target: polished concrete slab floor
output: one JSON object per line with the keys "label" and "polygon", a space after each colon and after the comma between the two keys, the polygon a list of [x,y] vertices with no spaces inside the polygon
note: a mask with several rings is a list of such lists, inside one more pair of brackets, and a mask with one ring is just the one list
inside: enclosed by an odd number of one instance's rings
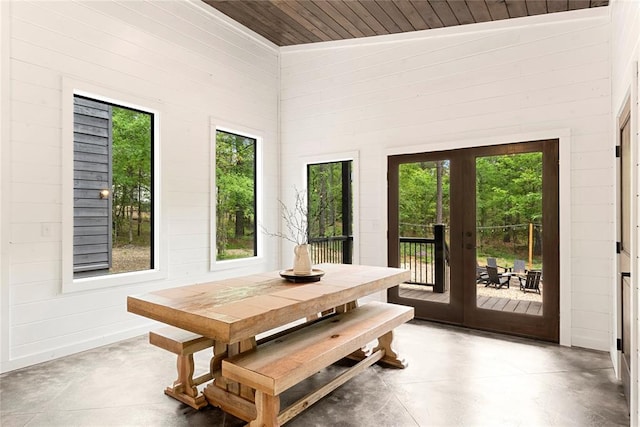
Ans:
{"label": "polished concrete slab floor", "polygon": [[[629,425],[629,417],[621,385],[615,378],[608,353],[559,346],[547,343],[414,320],[398,329],[396,336],[398,351],[409,361],[409,368],[402,370],[374,366],[330,394],[287,424],[292,427],[321,426],[399,426],[606,426]],[[148,344],[146,335],[35,366],[0,375],[1,427],[27,426],[244,426],[244,422],[212,406],[197,411],[163,394],[163,389],[175,379],[175,355]],[[283,406],[345,369],[347,362],[340,362],[290,390],[283,398]],[[209,355],[200,352],[197,358],[198,366],[205,367]]]}

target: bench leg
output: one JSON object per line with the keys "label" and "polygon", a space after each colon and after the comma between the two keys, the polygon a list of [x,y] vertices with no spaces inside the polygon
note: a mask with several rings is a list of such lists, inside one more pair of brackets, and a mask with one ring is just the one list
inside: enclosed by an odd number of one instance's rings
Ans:
{"label": "bench leg", "polygon": [[381,359],[379,363],[390,366],[398,368],[406,368],[409,364],[402,358],[401,358],[393,348],[393,331],[389,331],[389,332],[378,338],[378,346],[373,350],[374,352],[378,350],[383,349],[385,353],[383,358]]}
{"label": "bench leg", "polygon": [[196,409],[199,409],[207,405],[207,401],[203,395],[198,396],[198,391],[196,385],[193,380],[194,368],[194,364],[193,353],[185,356],[178,355],[177,360],[177,365],[178,377],[171,387],[167,387],[164,393]]}
{"label": "bench leg", "polygon": [[280,400],[279,396],[272,396],[257,390],[255,397],[256,402],[257,418],[249,423],[249,427],[277,427],[280,425],[278,421],[278,416],[280,409]]}
{"label": "bench leg", "polygon": [[[246,385],[227,380],[221,374],[221,365],[223,360],[243,352],[255,349],[257,345],[254,337],[229,345],[215,340],[214,349],[214,356],[211,360],[210,365],[210,369],[214,380],[212,386],[217,387],[231,394],[239,396],[249,402],[254,402],[254,390]],[[220,406],[213,396],[211,403],[216,406]],[[212,391],[208,395],[220,395]]]}

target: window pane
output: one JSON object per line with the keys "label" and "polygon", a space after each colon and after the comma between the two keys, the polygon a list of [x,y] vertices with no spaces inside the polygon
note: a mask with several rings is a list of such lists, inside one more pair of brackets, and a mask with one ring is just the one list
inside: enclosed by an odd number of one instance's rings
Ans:
{"label": "window pane", "polygon": [[114,105],[100,101],[74,95],[74,278],[153,269],[152,242],[153,217],[152,206],[152,177],[153,114]]}
{"label": "window pane", "polygon": [[257,255],[256,246],[256,183],[255,179],[256,161],[256,139],[221,131],[216,131],[216,184],[217,188],[216,221],[216,232],[217,260],[226,260],[252,257]]}
{"label": "window pane", "polygon": [[312,164],[307,165],[308,224],[309,242],[312,248],[312,260],[314,264],[325,263],[352,263],[353,241],[352,228],[352,186],[351,177],[352,161],[341,161],[328,163]]}
{"label": "window pane", "polygon": [[451,300],[449,288],[448,249],[448,229],[450,222],[450,161],[446,159],[432,161],[425,161],[400,164],[398,172],[399,210],[399,267],[411,270],[410,279],[399,286],[399,295],[403,298],[426,301],[443,304],[449,304]]}

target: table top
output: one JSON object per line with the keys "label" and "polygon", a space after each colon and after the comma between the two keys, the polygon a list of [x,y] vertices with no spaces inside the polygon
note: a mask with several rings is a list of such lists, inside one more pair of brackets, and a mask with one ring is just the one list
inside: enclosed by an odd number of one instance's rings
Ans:
{"label": "table top", "polygon": [[406,269],[341,264],[322,264],[313,267],[323,270],[325,274],[320,281],[309,283],[292,283],[281,278],[278,271],[160,290],[127,298],[127,308],[129,312],[143,316],[227,343],[232,343],[253,337],[261,333],[356,300],[367,295],[389,288],[409,279],[411,273]]}

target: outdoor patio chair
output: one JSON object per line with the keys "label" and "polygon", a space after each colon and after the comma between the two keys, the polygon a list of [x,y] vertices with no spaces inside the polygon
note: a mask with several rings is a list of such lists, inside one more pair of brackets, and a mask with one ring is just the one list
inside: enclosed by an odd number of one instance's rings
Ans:
{"label": "outdoor patio chair", "polygon": [[502,269],[505,271],[503,272],[508,272],[510,270],[509,268],[497,265],[497,259],[493,257],[487,257],[487,266],[495,267],[497,269]]}
{"label": "outdoor patio chair", "polygon": [[526,268],[526,264],[524,260],[515,259],[514,262],[514,266],[512,272],[515,274],[524,276],[527,272]]}
{"label": "outdoor patio chair", "polygon": [[528,271],[526,277],[520,277],[520,289],[525,293],[528,291],[536,292],[539,294],[541,293],[540,288],[540,284],[542,273],[541,271]]}
{"label": "outdoor patio chair", "polygon": [[481,267],[478,263],[476,259],[476,283],[478,284],[483,283],[487,283],[489,277],[487,273],[486,267]]}
{"label": "outdoor patio chair", "polygon": [[496,267],[490,266],[488,265],[486,268],[489,279],[485,286],[486,287],[492,285],[497,289],[499,289],[505,286],[508,288],[510,287],[510,283],[511,275],[509,274],[499,274]]}

